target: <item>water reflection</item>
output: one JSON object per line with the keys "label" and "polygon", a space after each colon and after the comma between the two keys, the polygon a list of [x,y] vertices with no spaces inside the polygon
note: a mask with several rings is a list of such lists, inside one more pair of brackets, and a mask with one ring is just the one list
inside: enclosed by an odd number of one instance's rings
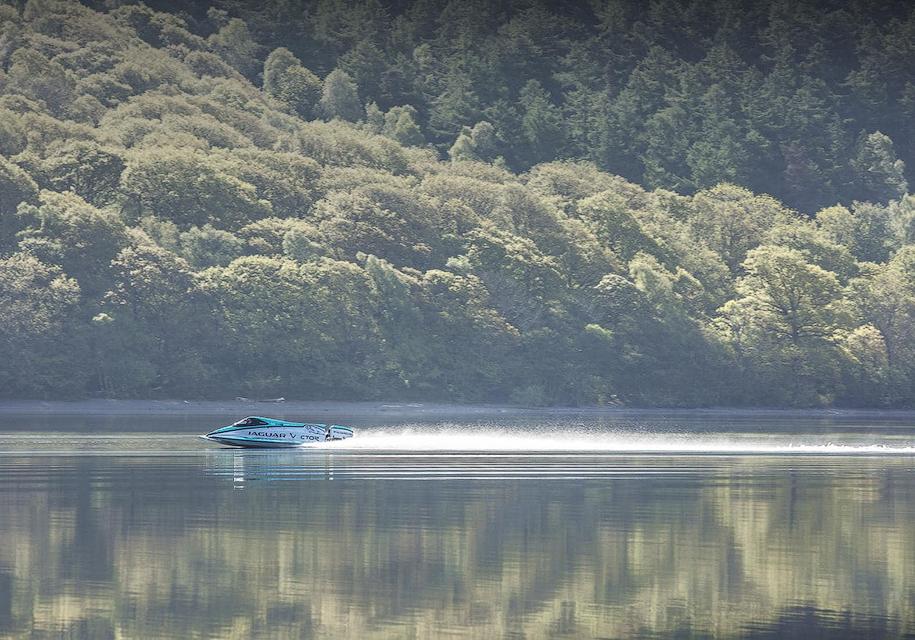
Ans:
{"label": "water reflection", "polygon": [[0,455],[0,637],[402,638],[407,637],[532,638],[578,637],[633,638],[911,637],[915,630],[915,475],[907,457],[626,455],[577,453],[362,451],[246,451],[190,448],[167,455]]}

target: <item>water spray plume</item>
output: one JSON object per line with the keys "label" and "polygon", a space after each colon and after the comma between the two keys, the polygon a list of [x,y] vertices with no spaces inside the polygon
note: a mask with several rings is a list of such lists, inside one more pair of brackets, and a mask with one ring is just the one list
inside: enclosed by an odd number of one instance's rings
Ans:
{"label": "water spray plume", "polygon": [[339,450],[388,451],[501,452],[631,453],[674,455],[682,454],[739,455],[915,455],[915,446],[910,445],[911,439],[882,436],[878,438],[844,437],[840,434],[810,435],[780,434],[734,434],[662,432],[648,432],[640,430],[596,430],[592,429],[543,431],[494,430],[482,427],[467,430],[466,426],[442,425],[430,431],[428,427],[407,425],[399,428],[361,429],[357,437],[347,441],[328,444],[321,448]]}

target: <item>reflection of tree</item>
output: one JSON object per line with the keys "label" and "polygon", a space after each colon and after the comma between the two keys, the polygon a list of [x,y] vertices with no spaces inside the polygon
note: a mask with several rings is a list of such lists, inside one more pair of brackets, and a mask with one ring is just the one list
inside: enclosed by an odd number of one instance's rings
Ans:
{"label": "reflection of tree", "polygon": [[469,632],[475,637],[623,637],[680,633],[685,637],[774,637],[795,625],[826,632],[895,635],[915,630],[913,487],[902,464],[887,461],[827,479],[790,461],[739,464],[716,476],[545,482],[403,481],[249,482],[244,491],[230,491],[231,477],[204,480],[179,463],[168,480],[141,465],[65,469],[60,483],[3,493],[0,511],[0,637],[69,632],[92,636],[245,637],[437,637],[450,631]]}

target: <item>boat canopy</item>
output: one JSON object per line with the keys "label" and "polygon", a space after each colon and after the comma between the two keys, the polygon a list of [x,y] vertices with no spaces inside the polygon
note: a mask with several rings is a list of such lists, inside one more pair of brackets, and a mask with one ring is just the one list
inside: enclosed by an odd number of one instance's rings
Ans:
{"label": "boat canopy", "polygon": [[243,419],[236,422],[232,426],[250,427],[259,426],[265,426],[269,424],[267,422],[257,417],[247,417]]}

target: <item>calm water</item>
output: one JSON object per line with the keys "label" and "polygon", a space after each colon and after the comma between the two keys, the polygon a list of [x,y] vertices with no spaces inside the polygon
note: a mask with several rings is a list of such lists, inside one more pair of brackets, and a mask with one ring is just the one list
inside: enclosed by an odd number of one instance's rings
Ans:
{"label": "calm water", "polygon": [[5,416],[0,441],[0,638],[779,638],[915,638],[915,420],[910,418],[673,414],[574,415],[566,414],[475,416],[466,422],[354,418],[355,440],[308,451],[226,450],[192,437],[239,416],[166,415],[152,416]]}

